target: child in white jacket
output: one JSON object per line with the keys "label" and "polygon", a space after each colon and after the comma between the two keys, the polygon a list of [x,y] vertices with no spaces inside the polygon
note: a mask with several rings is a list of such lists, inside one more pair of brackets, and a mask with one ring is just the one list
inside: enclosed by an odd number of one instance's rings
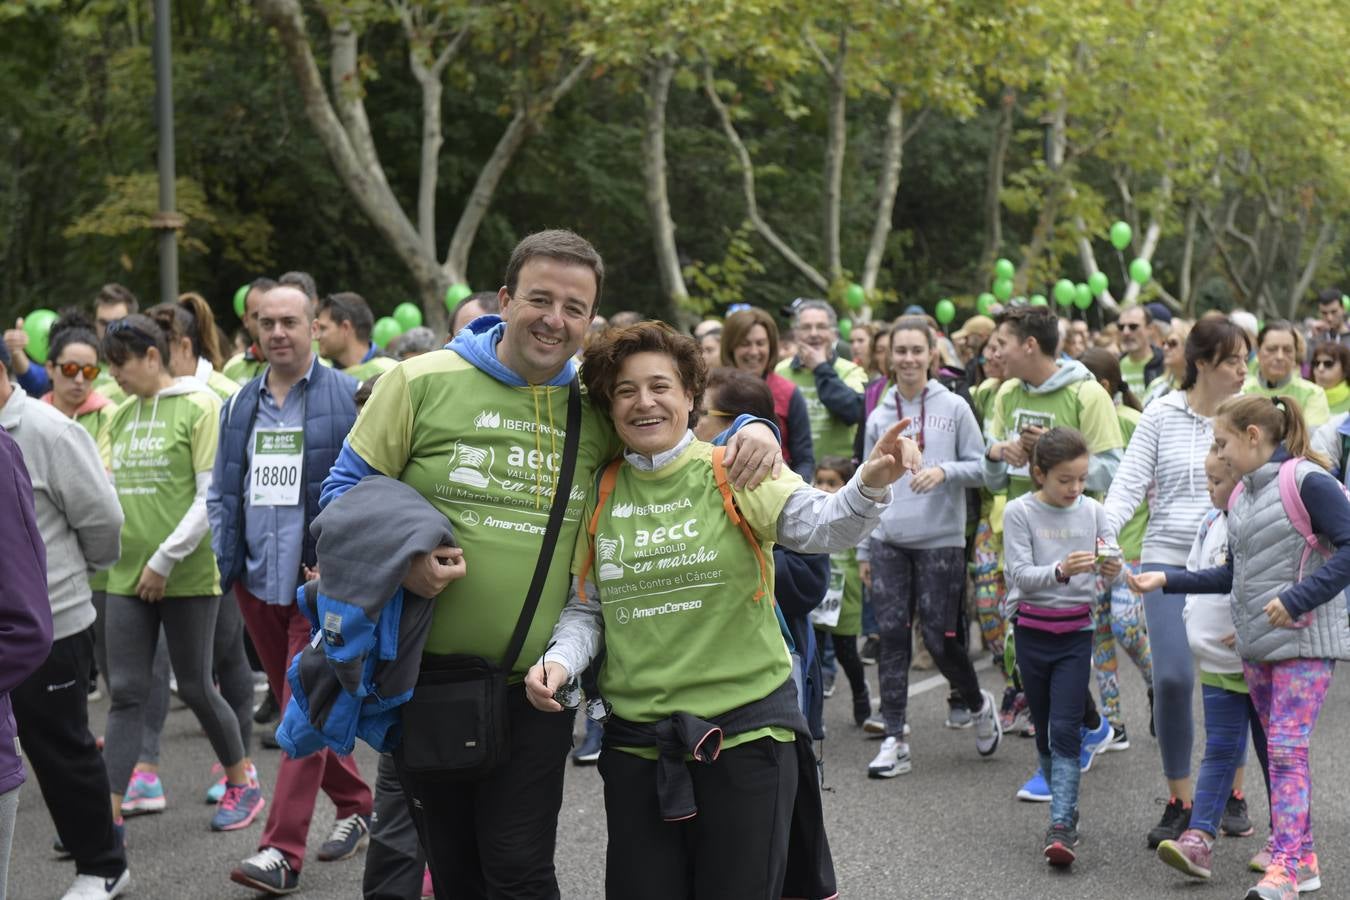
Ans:
{"label": "child in white jacket", "polygon": [[[1205,720],[1206,747],[1197,782],[1190,827],[1175,841],[1164,840],[1156,851],[1162,862],[1192,877],[1210,878],[1212,849],[1236,774],[1246,765],[1248,725],[1255,725],[1259,756],[1265,769],[1264,735],[1255,716],[1251,715],[1241,659],[1233,648],[1234,632],[1231,603],[1229,594],[1187,594],[1183,613],[1188,643],[1199,668]],[[1187,561],[1187,569],[1195,572],[1223,565],[1228,551],[1227,505],[1238,480],[1212,448],[1205,460],[1206,483],[1213,506],[1200,524]]]}

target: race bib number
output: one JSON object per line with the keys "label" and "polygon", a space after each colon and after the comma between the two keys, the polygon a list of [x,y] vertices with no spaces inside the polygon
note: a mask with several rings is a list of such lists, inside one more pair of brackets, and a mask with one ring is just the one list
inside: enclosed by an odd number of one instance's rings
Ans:
{"label": "race bib number", "polygon": [[[1019,436],[1030,427],[1038,427],[1047,431],[1054,427],[1055,418],[1052,413],[1022,409],[1014,410],[1013,419],[1014,428],[1007,438],[1012,439]],[[1008,471],[1010,475],[1031,478],[1029,465],[1020,467],[1009,467]]]}
{"label": "race bib number", "polygon": [[303,429],[260,429],[256,432],[252,458],[249,501],[252,506],[293,506],[299,504],[303,459]]}
{"label": "race bib number", "polygon": [[841,611],[844,591],[844,573],[832,566],[831,575],[828,588],[825,597],[820,604],[809,613],[808,619],[814,626],[834,628],[838,625]]}

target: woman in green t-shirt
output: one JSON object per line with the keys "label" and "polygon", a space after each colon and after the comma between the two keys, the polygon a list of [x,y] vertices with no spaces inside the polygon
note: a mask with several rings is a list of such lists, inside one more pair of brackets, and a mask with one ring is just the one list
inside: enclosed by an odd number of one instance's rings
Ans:
{"label": "woman in green t-shirt", "polygon": [[1325,423],[1331,416],[1327,395],[1322,387],[1301,377],[1297,366],[1303,360],[1304,341],[1293,325],[1285,320],[1267,321],[1259,333],[1257,343],[1257,371],[1247,382],[1242,392],[1270,397],[1293,396],[1303,410],[1305,425],[1311,430]]}
{"label": "woman in green t-shirt", "polygon": [[126,520],[121,533],[122,556],[109,572],[106,606],[108,678],[112,693],[104,753],[108,769],[114,818],[121,822],[123,796],[141,747],[156,644],[162,626],[182,700],[194,711],[225,771],[228,784],[212,822],[213,830],[234,830],[249,825],[265,804],[259,786],[250,778],[238,721],[212,681],[212,646],[220,600],[219,576],[210,544],[206,500],[219,431],[220,400],[194,378],[175,379],[168,368],[168,337],[153,319],[135,313],[110,325],[101,346],[116,380],[129,397],[114,414],[106,443],[107,460]]}
{"label": "woman in green t-shirt", "polygon": [[1327,397],[1330,412],[1333,416],[1350,411],[1350,381],[1346,381],[1350,373],[1350,348],[1337,341],[1324,341],[1315,346],[1312,357],[1312,373],[1314,381],[1323,389]]}
{"label": "woman in green t-shirt", "polygon": [[606,656],[597,683],[610,709],[600,763],[609,828],[606,883],[609,896],[664,898],[716,896],[783,897],[791,818],[813,808],[823,866],[814,870],[832,886],[809,740],[793,686],[789,653],[772,608],[772,544],[806,552],[828,552],[852,547],[874,527],[894,481],[920,464],[918,448],[892,427],[844,490],[831,494],[814,489],[792,472],[744,492],[726,486],[713,445],[697,440],[688,427],[702,403],[705,373],[696,343],[659,322],[648,322],[607,333],[589,347],[581,370],[594,405],[609,414],[626,449],[622,462],[607,472],[583,519],[591,525],[578,543],[573,594],[555,629],[551,648],[525,678],[530,701],[541,710],[560,711],[553,694],[590,663],[603,641]]}

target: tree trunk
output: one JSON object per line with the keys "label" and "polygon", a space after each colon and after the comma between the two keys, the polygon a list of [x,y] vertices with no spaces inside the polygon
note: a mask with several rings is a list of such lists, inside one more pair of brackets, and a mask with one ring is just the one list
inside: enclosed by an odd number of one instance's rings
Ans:
{"label": "tree trunk", "polygon": [[544,99],[534,106],[527,100],[520,101],[510,122],[498,141],[491,155],[480,170],[478,177],[457,223],[448,248],[444,267],[446,276],[452,280],[463,280],[473,241],[499,184],[511,161],[532,130],[576,84],[591,64],[587,59],[575,64],[554,86]]}
{"label": "tree trunk", "polygon": [[747,207],[747,218],[763,239],[814,286],[823,292],[828,291],[829,283],[825,276],[808,263],[785,242],[761,215],[758,207],[753,164],[748,150],[736,130],[727,107],[716,91],[711,67],[705,65],[703,72],[705,93],[717,114],[724,133],[736,154],[742,177],[742,185]]}
{"label": "tree trunk", "polygon": [[[258,0],[258,8],[262,17],[277,33],[300,92],[306,115],[328,154],[335,170],[348,192],[421,285],[436,280],[439,267],[434,256],[424,252],[421,239],[397,201],[376,158],[363,159],[359,148],[373,147],[364,115],[348,115],[348,125],[358,133],[354,136],[344,129],[325,91],[306,31],[303,15],[297,0]],[[357,84],[344,93],[343,103],[351,113],[362,105]]]}
{"label": "tree trunk", "polygon": [[824,160],[824,243],[828,274],[833,283],[843,279],[841,249],[841,218],[843,167],[847,138],[847,121],[846,116],[847,96],[845,70],[847,54],[847,26],[842,26],[839,37],[837,56],[826,71],[829,81],[827,122],[827,143]]}
{"label": "tree trunk", "polygon": [[897,88],[892,95],[888,109],[886,132],[883,150],[882,169],[877,188],[877,209],[863,269],[861,285],[869,295],[875,288],[889,235],[892,231],[894,208],[902,167],[904,138],[903,89]]}
{"label": "tree trunk", "polygon": [[644,95],[645,111],[642,140],[642,166],[644,181],[644,196],[650,221],[659,277],[667,308],[665,318],[687,297],[687,289],[682,274],[675,235],[676,226],[671,212],[668,192],[665,141],[666,112],[670,85],[676,68],[676,58],[668,55],[654,60],[649,68]]}
{"label": "tree trunk", "polygon": [[1185,314],[1188,318],[1195,319],[1195,299],[1193,291],[1194,248],[1198,222],[1198,200],[1193,198],[1189,203],[1185,217],[1182,265],[1180,275],[1180,288],[1179,299],[1184,306]]}
{"label": "tree trunk", "polygon": [[1294,286],[1289,299],[1288,318],[1292,321],[1297,319],[1299,304],[1310,288],[1323,252],[1334,237],[1336,229],[1334,220],[1329,214],[1323,221],[1300,277]]}
{"label": "tree trunk", "polygon": [[978,269],[978,273],[981,283],[987,283],[992,277],[994,264],[999,255],[1002,245],[1001,192],[1003,186],[1006,157],[1011,141],[1016,103],[1016,94],[1013,89],[1005,87],[1000,98],[1000,108],[986,168],[986,180],[984,198],[985,226],[985,239]]}

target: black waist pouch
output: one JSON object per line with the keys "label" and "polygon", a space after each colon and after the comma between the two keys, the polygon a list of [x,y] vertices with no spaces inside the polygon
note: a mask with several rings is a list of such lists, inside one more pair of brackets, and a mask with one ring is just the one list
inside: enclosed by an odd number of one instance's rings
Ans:
{"label": "black waist pouch", "polygon": [[455,654],[443,656],[427,656],[412,696],[401,708],[402,740],[394,752],[399,766],[413,776],[450,780],[478,778],[488,774],[509,758],[510,740],[507,701],[507,673],[491,661],[477,656]]}

